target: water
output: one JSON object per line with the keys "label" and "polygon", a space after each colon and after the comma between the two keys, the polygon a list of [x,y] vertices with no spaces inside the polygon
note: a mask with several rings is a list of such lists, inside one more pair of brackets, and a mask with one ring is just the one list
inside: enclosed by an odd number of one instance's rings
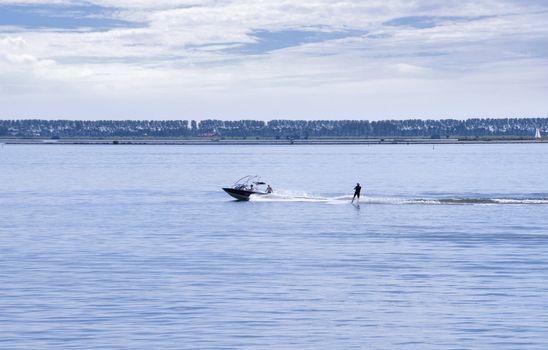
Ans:
{"label": "water", "polygon": [[[338,349],[548,349],[548,146],[537,144],[520,145],[436,145],[336,146],[5,146],[0,149],[0,349]],[[235,203],[219,189],[247,174],[260,174],[275,188],[276,196]],[[356,181],[362,183],[364,196],[359,207],[348,204]]]}

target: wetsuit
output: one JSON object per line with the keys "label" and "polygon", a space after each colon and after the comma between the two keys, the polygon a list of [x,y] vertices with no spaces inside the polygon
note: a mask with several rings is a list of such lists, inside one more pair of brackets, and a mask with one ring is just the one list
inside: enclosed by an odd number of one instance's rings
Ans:
{"label": "wetsuit", "polygon": [[360,185],[356,185],[356,187],[354,188],[355,192],[352,200],[353,201],[357,196],[359,200],[360,197],[361,187]]}

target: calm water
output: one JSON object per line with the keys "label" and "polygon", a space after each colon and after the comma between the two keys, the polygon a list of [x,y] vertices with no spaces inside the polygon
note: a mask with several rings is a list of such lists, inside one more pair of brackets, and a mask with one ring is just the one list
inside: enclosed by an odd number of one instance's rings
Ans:
{"label": "calm water", "polygon": [[[548,145],[525,145],[365,146],[7,146],[0,148],[0,349],[527,349],[548,349]],[[248,174],[260,174],[275,188],[276,196],[242,203],[233,201],[219,189]],[[358,180],[366,195],[359,208],[349,204],[349,195]]]}

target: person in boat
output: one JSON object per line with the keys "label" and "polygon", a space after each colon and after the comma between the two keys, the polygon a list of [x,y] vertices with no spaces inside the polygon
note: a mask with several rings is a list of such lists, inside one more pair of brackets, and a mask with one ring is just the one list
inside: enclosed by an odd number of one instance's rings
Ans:
{"label": "person in boat", "polygon": [[354,188],[355,192],[351,202],[352,204],[357,196],[357,199],[358,197],[357,202],[359,202],[361,190],[361,187],[359,183],[357,183],[357,184]]}
{"label": "person in boat", "polygon": [[255,185],[251,184],[249,191],[254,192],[254,186]]}
{"label": "person in boat", "polygon": [[267,185],[267,187],[266,192],[269,193],[273,193],[273,190],[271,186],[269,185]]}

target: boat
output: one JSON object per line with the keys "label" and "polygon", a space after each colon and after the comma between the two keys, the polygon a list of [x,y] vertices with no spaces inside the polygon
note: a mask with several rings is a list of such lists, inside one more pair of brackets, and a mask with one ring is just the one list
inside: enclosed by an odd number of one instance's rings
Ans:
{"label": "boat", "polygon": [[261,181],[261,177],[254,175],[248,175],[235,182],[232,187],[228,187],[222,188],[225,192],[234,198],[238,200],[244,201],[248,201],[252,195],[257,196],[263,196],[271,194],[268,190],[268,186],[265,182]]}

